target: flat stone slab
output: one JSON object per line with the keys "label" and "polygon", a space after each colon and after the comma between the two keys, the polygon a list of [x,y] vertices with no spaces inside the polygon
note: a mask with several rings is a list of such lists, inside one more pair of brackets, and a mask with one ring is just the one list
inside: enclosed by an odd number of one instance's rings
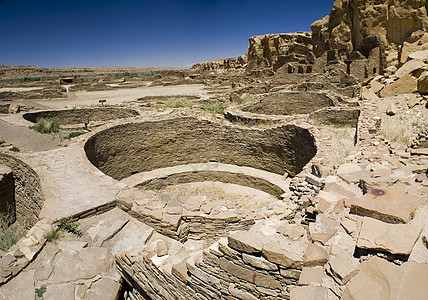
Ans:
{"label": "flat stone slab", "polygon": [[393,254],[410,255],[414,245],[419,237],[422,230],[422,226],[419,226],[407,224],[390,224],[374,219],[365,217],[363,221],[358,240],[357,245],[359,248],[385,251]]}
{"label": "flat stone slab", "polygon": [[428,264],[420,264],[412,262],[407,262],[400,266],[396,265],[378,257],[374,256],[360,265],[360,270],[347,285],[342,296],[341,300],[391,299],[425,299],[428,294],[428,286],[426,283],[428,280]]}
{"label": "flat stone slab", "polygon": [[426,198],[415,196],[404,193],[395,189],[389,188],[391,189],[373,189],[371,190],[361,198],[352,203],[351,208],[351,213],[354,214],[371,217],[389,223],[408,223],[413,218],[415,210],[420,206],[426,203]]}
{"label": "flat stone slab", "polygon": [[56,219],[80,213],[109,203],[115,200],[120,188],[119,182],[105,175],[89,162],[83,148],[77,145],[70,145],[69,147],[56,149],[41,153],[27,154],[24,159],[38,174],[41,181],[42,191],[45,197],[44,205],[39,217],[43,218]]}
{"label": "flat stone slab", "polygon": [[107,212],[90,218],[84,219],[80,221],[81,226],[80,227],[83,232],[90,237],[93,245],[98,246],[102,246],[105,242],[113,237],[117,233],[126,225],[130,218],[130,215],[118,208],[114,208]]}

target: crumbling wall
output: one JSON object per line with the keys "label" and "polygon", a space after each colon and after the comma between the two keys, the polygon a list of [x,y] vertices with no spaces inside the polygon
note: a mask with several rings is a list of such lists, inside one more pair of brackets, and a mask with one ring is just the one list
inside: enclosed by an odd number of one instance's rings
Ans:
{"label": "crumbling wall", "polygon": [[18,159],[6,154],[0,154],[0,164],[7,166],[12,170],[14,180],[15,188],[16,218],[17,222],[21,222],[31,226],[35,224],[38,220],[38,216],[43,206],[43,196],[38,175],[30,166]]}

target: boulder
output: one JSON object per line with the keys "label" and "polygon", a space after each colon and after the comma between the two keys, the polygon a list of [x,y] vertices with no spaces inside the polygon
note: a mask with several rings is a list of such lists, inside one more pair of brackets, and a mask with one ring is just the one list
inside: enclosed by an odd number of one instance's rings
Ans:
{"label": "boulder", "polygon": [[428,264],[420,264],[412,262],[407,262],[400,266],[396,265],[378,257],[374,256],[360,265],[360,270],[356,276],[347,284],[341,299],[346,300],[386,299],[425,299],[428,294],[428,285],[425,284],[428,280]]}
{"label": "boulder", "polygon": [[422,75],[418,78],[417,83],[417,89],[419,93],[424,94],[428,94],[428,72],[426,71],[421,74]]}
{"label": "boulder", "polygon": [[419,60],[424,62],[428,62],[428,50],[424,50],[420,51],[414,52],[408,55],[409,59],[414,60]]}
{"label": "boulder", "polygon": [[375,218],[381,221],[389,223],[408,223],[413,218],[415,210],[420,206],[426,203],[426,199],[425,198],[407,194],[392,188],[387,189],[372,189],[367,194],[352,203],[350,213]]}
{"label": "boulder", "polygon": [[410,74],[407,74],[391,84],[387,85],[380,93],[381,98],[382,97],[389,97],[398,95],[411,93],[415,90],[417,89],[417,79]]}
{"label": "boulder", "polygon": [[312,267],[313,266],[320,266],[324,265],[327,261],[328,259],[328,255],[327,253],[322,247],[315,244],[308,244],[303,257],[304,266]]}
{"label": "boulder", "polygon": [[405,76],[406,75],[410,74],[415,70],[423,68],[425,65],[423,61],[418,59],[414,59],[407,62],[401,67],[396,71],[395,76],[399,78],[401,78]]}
{"label": "boulder", "polygon": [[358,266],[359,264],[358,259],[354,258],[351,253],[347,251],[343,251],[342,253],[331,259],[330,258],[329,265],[331,270],[333,274],[334,278],[339,284],[343,285],[347,283],[358,271]]}
{"label": "boulder", "polygon": [[371,218],[366,217],[363,221],[358,240],[357,245],[359,248],[383,251],[384,252],[388,252],[392,254],[404,255],[406,256],[410,255],[414,245],[419,237],[422,230],[421,226],[406,224],[390,224]]}

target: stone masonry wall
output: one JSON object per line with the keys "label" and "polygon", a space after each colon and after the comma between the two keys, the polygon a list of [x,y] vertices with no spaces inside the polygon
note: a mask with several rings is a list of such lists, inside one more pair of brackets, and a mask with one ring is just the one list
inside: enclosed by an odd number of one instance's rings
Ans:
{"label": "stone masonry wall", "polygon": [[15,193],[14,180],[12,170],[8,167],[0,165],[0,214],[6,214],[12,217],[11,222],[13,223],[15,219]]}
{"label": "stone masonry wall", "polygon": [[12,169],[15,185],[16,218],[18,222],[24,222],[30,226],[34,225],[38,221],[38,217],[43,205],[43,196],[38,175],[31,167],[18,159],[6,154],[0,154],[0,164],[4,165]]}

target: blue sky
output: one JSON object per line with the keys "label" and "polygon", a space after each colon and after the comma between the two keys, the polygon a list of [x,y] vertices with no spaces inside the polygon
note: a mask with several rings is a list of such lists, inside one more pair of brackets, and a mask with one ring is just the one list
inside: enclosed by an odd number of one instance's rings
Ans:
{"label": "blue sky", "polygon": [[105,0],[0,0],[0,65],[36,65],[42,67],[129,66],[164,66],[185,67],[197,62],[241,55],[247,51],[249,36],[271,33],[310,31],[311,23],[328,14],[332,8],[334,0],[322,1],[316,0],[300,1],[268,0],[264,1],[248,0],[151,0],[123,0],[119,1]]}

